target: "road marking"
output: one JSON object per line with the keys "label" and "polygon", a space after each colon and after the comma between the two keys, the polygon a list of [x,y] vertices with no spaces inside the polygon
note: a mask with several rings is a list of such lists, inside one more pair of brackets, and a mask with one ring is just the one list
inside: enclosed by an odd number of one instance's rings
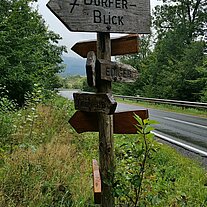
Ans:
{"label": "road marking", "polygon": [[167,117],[163,117],[164,119],[171,120],[173,121],[182,123],[194,126],[203,128],[207,129],[207,126],[202,125],[189,122],[179,120]]}
{"label": "road marking", "polygon": [[178,141],[174,140],[170,138],[160,134],[156,132],[152,132],[154,135],[160,138],[169,142],[177,145],[189,150],[199,154],[203,156],[207,157],[207,152],[204,151],[191,146]]}

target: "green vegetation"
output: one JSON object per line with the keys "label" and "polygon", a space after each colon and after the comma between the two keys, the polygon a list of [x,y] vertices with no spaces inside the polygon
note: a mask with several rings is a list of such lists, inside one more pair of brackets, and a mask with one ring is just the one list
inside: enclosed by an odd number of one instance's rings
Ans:
{"label": "green vegetation", "polygon": [[62,77],[60,81],[62,86],[62,87],[68,89],[81,89],[83,88],[83,84],[86,80],[86,77],[82,77],[78,75],[76,76],[70,76],[63,78]]}
{"label": "green vegetation", "polygon": [[[73,104],[69,101],[53,95],[47,100],[43,97],[41,91],[37,90],[36,94],[27,102],[27,107],[22,109],[16,110],[12,103],[7,102],[5,97],[0,101],[8,104],[1,105],[0,128],[1,148],[0,157],[0,206],[20,206],[39,207],[52,206],[56,207],[71,206],[78,207],[93,206],[92,178],[91,171],[92,159],[98,159],[98,133],[90,133],[78,134],[69,126],[68,121],[74,112]],[[172,149],[153,140],[149,133],[146,140],[150,149],[143,173],[143,179],[139,199],[140,206],[193,206],[206,206],[207,184],[206,171],[195,162],[181,156]],[[115,195],[117,198],[117,203],[128,203],[129,206],[135,206],[131,201],[126,198],[127,192],[133,189],[130,182],[135,185],[135,180],[139,185],[139,181],[136,176],[132,177],[134,172],[139,172],[144,154],[142,136],[138,135],[115,135],[116,169]],[[148,134],[151,129],[150,125],[145,131]],[[136,148],[132,147],[136,143]],[[125,188],[120,188],[120,186],[125,186]]]}
{"label": "green vegetation", "polygon": [[[67,122],[74,112],[73,103],[52,93],[51,90],[62,85],[68,88],[79,88],[89,90],[85,78],[78,77],[71,77],[61,80],[57,75],[63,68],[61,55],[66,49],[62,46],[58,46],[59,35],[49,31],[43,20],[36,10],[31,8],[31,4],[37,0],[1,0],[0,5],[0,140],[0,206],[11,207],[79,207],[94,206],[93,201],[91,167],[92,158],[98,159],[98,133],[86,133],[78,135]],[[207,56],[203,52],[205,44],[197,38],[204,32],[202,27],[207,17],[206,9],[206,1],[194,0],[189,1],[171,0],[163,2],[166,3],[155,8],[153,24],[157,32],[157,37],[153,49],[150,45],[151,36],[141,36],[141,46],[139,54],[121,57],[120,61],[130,64],[137,68],[141,74],[139,78],[134,84],[114,84],[113,91],[123,95],[140,95],[150,97],[178,99],[194,101],[207,101]],[[190,207],[207,206],[207,175],[205,170],[197,163],[181,156],[174,150],[155,141],[150,131],[152,121],[148,120],[143,121],[136,117],[138,125],[138,135],[115,135],[116,171],[113,191],[118,206],[126,205],[131,207],[142,206],[162,207],[171,206],[186,206]]]}
{"label": "green vegetation", "polygon": [[13,111],[7,109],[1,110],[0,130],[0,161],[0,206],[39,206],[45,207],[48,206],[85,206],[86,200],[91,197],[91,184],[88,185],[90,174],[90,156],[84,156],[85,150],[84,151],[75,144],[77,140],[81,141],[79,136],[73,135],[73,131],[68,125],[69,118],[74,111],[72,103],[59,97],[53,96],[48,100],[43,99],[39,103],[39,94],[27,103],[27,108]]}
{"label": "green vegetation", "polygon": [[[118,94],[127,95],[139,95],[145,97],[149,97],[169,99],[207,102],[206,92],[207,90],[207,55],[203,53],[207,44],[200,38],[204,33],[204,24],[206,21],[207,16],[206,7],[206,1],[194,0],[188,0],[184,1],[180,0],[163,0],[163,4],[156,6],[153,15],[152,25],[156,30],[156,34],[151,36],[141,36],[140,52],[134,55],[124,56],[118,59],[123,62],[130,64],[139,70],[140,76],[134,84],[119,87],[115,86],[115,89],[118,90]],[[154,45],[150,45],[152,41]]]}
{"label": "green vegetation", "polygon": [[0,5],[0,49],[0,86],[1,86],[6,88],[9,99],[14,101],[20,106],[24,105],[27,96],[33,92],[36,84],[45,89],[51,89],[59,87],[58,78],[55,74],[63,69],[61,55],[64,50],[65,52],[65,47],[57,45],[60,36],[51,31],[49,31],[44,21],[35,9],[31,9],[31,4],[36,0],[1,0]]}

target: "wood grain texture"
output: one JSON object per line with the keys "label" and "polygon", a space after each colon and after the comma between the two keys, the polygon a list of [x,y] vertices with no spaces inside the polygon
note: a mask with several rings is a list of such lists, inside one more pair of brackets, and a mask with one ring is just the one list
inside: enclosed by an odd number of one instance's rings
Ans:
{"label": "wood grain texture", "polygon": [[[138,71],[130,65],[125,64],[116,62],[99,59],[100,60],[97,60],[96,68],[97,80],[99,77],[102,81],[103,80],[118,82],[134,82],[137,80],[138,76]],[[97,81],[99,81],[98,79]]]}
{"label": "wood grain texture", "polygon": [[110,1],[102,0],[97,1],[91,0],[50,0],[47,6],[55,15],[68,29],[72,31],[91,32],[103,32],[126,33],[135,33],[146,34],[150,33],[150,0],[114,0]]}
{"label": "wood grain texture", "polygon": [[[122,37],[111,39],[111,55],[113,56],[130,54],[134,54],[139,52],[139,35],[137,34],[131,34]],[[95,41],[90,41],[78,42],[70,49],[79,55],[84,58],[86,58],[89,51],[94,51],[96,55],[97,50],[96,41],[94,40]]]}
{"label": "wood grain texture", "polygon": [[96,83],[96,75],[95,71],[96,63],[96,56],[94,52],[93,51],[89,51],[87,55],[86,66],[87,82],[90,87],[95,87]]}
{"label": "wood grain texture", "polygon": [[[133,116],[134,116],[134,113],[138,115],[139,117],[143,119],[147,119],[149,117],[148,110],[138,110],[134,111],[118,112],[117,112],[112,116],[114,117],[113,122],[114,134],[136,134],[137,130],[135,126],[136,122],[136,121]],[[90,132],[98,132],[98,118],[97,113],[93,113],[77,111],[71,118],[69,122],[76,131],[77,133]]]}
{"label": "wood grain texture", "polygon": [[[97,113],[98,117],[99,140],[99,158],[101,173],[102,182],[101,207],[114,207],[115,205],[115,199],[112,192],[113,192],[113,188],[111,184],[113,183],[115,166],[114,163],[114,149],[113,126],[113,116],[111,115],[107,115],[103,113]],[[97,33],[97,58],[108,60],[110,61],[111,59],[111,46],[110,33]],[[109,81],[105,81],[101,80],[100,82],[96,82],[97,92],[98,93],[107,93],[111,94],[111,82]]]}
{"label": "wood grain texture", "polygon": [[106,114],[113,114],[115,111],[117,104],[117,103],[114,99],[111,94],[107,93],[97,93],[99,94],[93,93],[74,93],[73,95],[74,99],[75,109],[78,110],[88,112],[98,112]]}
{"label": "wood grain texture", "polygon": [[92,163],[93,179],[93,185],[94,199],[94,203],[97,204],[101,204],[101,178],[98,164],[97,160],[93,160]]}

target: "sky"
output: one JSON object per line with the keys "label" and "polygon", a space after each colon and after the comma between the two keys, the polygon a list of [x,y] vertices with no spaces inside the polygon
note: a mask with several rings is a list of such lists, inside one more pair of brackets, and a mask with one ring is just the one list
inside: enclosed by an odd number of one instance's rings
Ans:
{"label": "sky", "polygon": [[[67,29],[55,16],[46,6],[49,0],[38,0],[38,2],[37,4],[39,12],[45,20],[47,25],[48,25],[50,30],[54,31],[54,32],[59,34],[62,38],[63,39],[59,42],[61,45],[65,45],[67,47],[68,53],[65,55],[72,57],[81,57],[69,49],[76,43],[82,41],[91,40],[95,40],[96,38],[96,33],[75,32],[72,32]],[[152,10],[155,5],[160,4],[160,1],[156,0],[150,0]],[[121,36],[121,34],[111,34],[111,37]]]}

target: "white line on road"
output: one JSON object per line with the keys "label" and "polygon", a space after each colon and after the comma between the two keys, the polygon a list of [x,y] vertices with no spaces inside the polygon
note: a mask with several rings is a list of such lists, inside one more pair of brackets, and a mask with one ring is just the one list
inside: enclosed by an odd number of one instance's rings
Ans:
{"label": "white line on road", "polygon": [[156,132],[152,132],[154,135],[160,138],[169,142],[177,145],[189,150],[199,154],[203,156],[207,156],[207,152],[204,151],[191,146],[180,142],[172,139],[163,135],[160,134]]}
{"label": "white line on road", "polygon": [[189,122],[179,120],[167,117],[162,117],[165,119],[173,121],[182,123],[194,126],[203,128],[207,129],[207,126],[202,125]]}

